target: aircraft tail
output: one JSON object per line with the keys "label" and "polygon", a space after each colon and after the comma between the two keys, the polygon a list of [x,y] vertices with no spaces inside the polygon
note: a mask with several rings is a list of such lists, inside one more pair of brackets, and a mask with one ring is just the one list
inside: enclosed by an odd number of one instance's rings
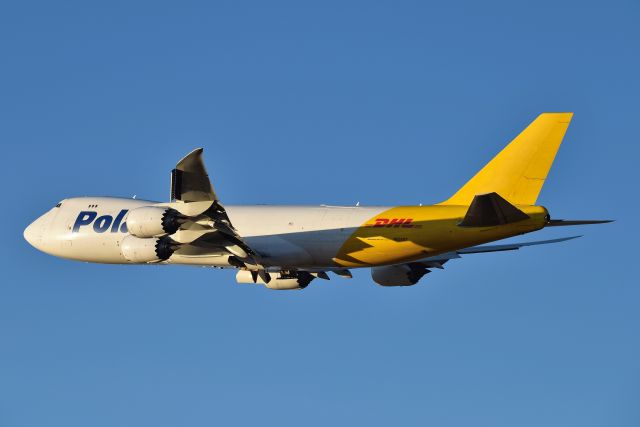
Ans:
{"label": "aircraft tail", "polygon": [[495,192],[512,204],[517,205],[534,205],[544,183],[559,147],[574,113],[543,113],[537,118],[460,189],[449,199],[440,204],[457,205],[470,205],[476,195]]}

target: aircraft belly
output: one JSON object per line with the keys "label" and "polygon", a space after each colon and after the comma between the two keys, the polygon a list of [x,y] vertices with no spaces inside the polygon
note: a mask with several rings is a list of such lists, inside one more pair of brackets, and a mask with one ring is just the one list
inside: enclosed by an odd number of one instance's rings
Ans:
{"label": "aircraft belly", "polygon": [[248,245],[261,255],[261,262],[266,266],[288,266],[309,265],[313,263],[313,259],[306,246],[301,244],[293,239],[287,238],[287,235],[270,235],[272,236],[253,237],[245,239]]}
{"label": "aircraft belly", "polygon": [[344,236],[336,233],[335,238],[329,237],[327,232],[311,232],[303,234],[287,234],[246,238],[248,245],[261,254],[264,266],[299,267],[328,267],[334,265],[332,260],[344,240]]}

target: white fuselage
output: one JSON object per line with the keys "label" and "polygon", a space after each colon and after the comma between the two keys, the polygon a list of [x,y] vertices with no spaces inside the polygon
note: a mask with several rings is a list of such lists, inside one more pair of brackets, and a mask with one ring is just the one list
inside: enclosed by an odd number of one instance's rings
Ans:
{"label": "white fuselage", "polygon": [[[368,219],[388,209],[388,207],[278,206],[225,206],[233,226],[251,248],[260,253],[265,266],[274,268],[289,267],[299,267],[325,269],[338,268],[333,259],[349,236]],[[126,223],[127,213],[133,209],[158,204],[151,201],[106,197],[81,197],[67,199],[34,221],[24,232],[25,239],[39,250],[62,258],[99,263],[131,263],[121,253],[121,242],[127,235]],[[228,256],[223,254],[205,255],[174,254],[165,262],[175,264],[209,265],[229,268]]]}

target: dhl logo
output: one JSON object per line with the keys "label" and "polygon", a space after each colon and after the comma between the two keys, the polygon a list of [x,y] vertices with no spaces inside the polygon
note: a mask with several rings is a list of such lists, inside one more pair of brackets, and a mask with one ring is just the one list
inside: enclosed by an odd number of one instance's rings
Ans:
{"label": "dhl logo", "polygon": [[367,224],[366,227],[383,227],[390,228],[394,227],[411,228],[416,228],[420,226],[413,223],[413,218],[374,218],[375,224]]}

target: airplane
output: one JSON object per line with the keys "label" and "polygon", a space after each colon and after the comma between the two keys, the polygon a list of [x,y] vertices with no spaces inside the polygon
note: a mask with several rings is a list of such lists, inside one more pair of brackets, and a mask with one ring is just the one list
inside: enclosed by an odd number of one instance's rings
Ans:
{"label": "airplane", "polygon": [[612,222],[607,220],[552,220],[546,207],[535,204],[574,113],[542,113],[537,118],[449,199],[430,206],[226,206],[221,203],[211,183],[202,158],[203,148],[198,148],[183,158],[171,172],[170,202],[162,202],[110,197],[81,197],[65,199],[24,229],[24,238],[36,249],[58,257],[87,262],[121,264],[182,264],[237,269],[237,283],[260,284],[275,290],[305,289],[313,279],[330,279],[328,272],[345,278],[352,278],[351,269],[369,268],[373,281],[382,286],[413,286],[426,274],[450,261],[469,254],[514,250],[524,247],[562,242],[579,236],[521,243],[485,244],[549,227]]}

